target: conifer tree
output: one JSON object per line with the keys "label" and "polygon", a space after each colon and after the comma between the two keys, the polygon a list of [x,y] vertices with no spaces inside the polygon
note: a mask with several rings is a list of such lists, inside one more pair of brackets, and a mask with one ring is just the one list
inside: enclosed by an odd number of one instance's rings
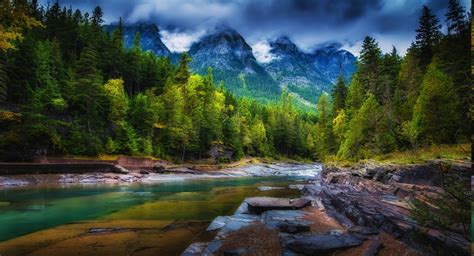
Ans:
{"label": "conifer tree", "polygon": [[419,27],[416,31],[417,33],[415,42],[415,46],[418,52],[418,55],[420,59],[420,64],[423,71],[431,61],[431,59],[434,53],[434,46],[438,43],[441,38],[441,26],[437,17],[431,11],[425,4],[422,9],[422,13],[419,19]]}
{"label": "conifer tree", "polygon": [[337,82],[333,89],[332,93],[333,105],[333,115],[337,115],[337,112],[345,107],[345,103],[347,91],[346,85],[345,85],[343,76],[342,73],[339,77]]}

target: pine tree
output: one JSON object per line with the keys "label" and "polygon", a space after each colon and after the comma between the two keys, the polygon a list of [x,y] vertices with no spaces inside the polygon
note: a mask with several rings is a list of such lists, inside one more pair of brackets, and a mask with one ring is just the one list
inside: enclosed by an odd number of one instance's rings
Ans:
{"label": "pine tree", "polygon": [[176,70],[175,77],[175,82],[179,84],[186,84],[190,76],[189,68],[189,64],[191,60],[187,53],[185,52],[183,53],[182,53],[180,57],[180,61]]}
{"label": "pine tree", "polygon": [[345,106],[345,102],[347,93],[347,89],[345,85],[343,76],[342,73],[339,77],[337,82],[333,89],[332,93],[333,105],[333,114],[337,116],[338,111],[343,109]]}
{"label": "pine tree", "polygon": [[448,11],[445,16],[446,16],[445,22],[446,22],[448,30],[448,35],[454,34],[458,34],[462,32],[466,29],[467,24],[465,14],[465,10],[460,4],[458,0],[449,0],[448,9]]}
{"label": "pine tree", "polygon": [[360,52],[360,59],[358,63],[358,78],[367,92],[369,92],[377,96],[379,99],[383,93],[383,89],[380,82],[380,78],[382,73],[382,54],[377,42],[374,38],[367,36],[363,42],[362,48]]}
{"label": "pine tree", "polygon": [[355,115],[348,124],[348,128],[344,137],[345,138],[338,152],[338,157],[346,159],[356,159],[367,158],[373,156],[376,149],[374,144],[371,142],[375,141],[376,131],[378,123],[382,114],[380,106],[374,95],[369,95],[369,96],[362,105]]}
{"label": "pine tree", "polygon": [[421,91],[414,108],[412,128],[415,132],[416,138],[422,142],[435,143],[451,143],[456,142],[456,137],[459,126],[459,114],[457,110],[457,104],[455,90],[454,91],[452,80],[437,67],[435,63],[431,63],[423,79]]}
{"label": "pine tree", "polygon": [[418,52],[418,55],[420,59],[420,64],[423,71],[431,61],[432,57],[434,53],[434,47],[440,40],[442,35],[440,30],[441,26],[437,18],[425,4],[422,9],[422,13],[419,19],[419,27],[416,31],[417,33],[415,42],[415,46]]}
{"label": "pine tree", "polygon": [[100,28],[103,22],[103,12],[100,6],[96,6],[98,7],[95,7],[92,14],[91,23],[94,26],[92,27]]}
{"label": "pine tree", "polygon": [[316,126],[316,135],[317,133],[316,144],[317,154],[319,159],[323,160],[334,151],[334,138],[332,124],[332,117],[331,108],[327,94],[322,94],[319,99],[317,104],[318,118],[318,122]]}

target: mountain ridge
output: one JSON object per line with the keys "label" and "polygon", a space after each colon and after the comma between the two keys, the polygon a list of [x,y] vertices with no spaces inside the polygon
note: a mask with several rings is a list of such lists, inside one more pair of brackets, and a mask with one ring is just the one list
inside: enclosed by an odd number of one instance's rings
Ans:
{"label": "mountain ridge", "polygon": [[[336,43],[317,46],[309,53],[301,50],[289,37],[283,35],[267,42],[270,47],[270,53],[274,58],[267,62],[258,62],[253,52],[252,46],[248,44],[244,37],[233,28],[223,27],[210,31],[192,44],[188,52],[192,59],[190,66],[192,71],[203,75],[207,74],[208,67],[212,67],[215,82],[223,81],[226,88],[239,96],[248,96],[263,101],[271,101],[279,97],[282,90],[286,88],[303,105],[313,105],[321,93],[330,92],[339,75],[343,74],[347,83],[355,69],[356,57]],[[141,46],[146,51],[151,51],[158,56],[169,57],[173,62],[177,60],[177,53],[168,49],[161,39],[160,31],[157,24],[137,23],[123,26],[125,47],[130,47],[137,32],[141,34]],[[105,29],[111,33],[116,25],[106,25]]]}

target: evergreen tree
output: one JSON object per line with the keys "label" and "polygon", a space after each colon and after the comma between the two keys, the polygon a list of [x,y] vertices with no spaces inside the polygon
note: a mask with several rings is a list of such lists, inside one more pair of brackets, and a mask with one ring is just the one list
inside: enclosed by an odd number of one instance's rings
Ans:
{"label": "evergreen tree", "polygon": [[429,67],[423,79],[421,91],[414,108],[412,129],[414,129],[415,139],[425,142],[432,143],[451,143],[456,142],[456,137],[459,126],[459,114],[457,110],[457,105],[455,91],[453,87],[452,80],[445,74],[433,63]]}
{"label": "evergreen tree", "polygon": [[367,92],[369,92],[377,96],[379,99],[383,93],[383,89],[380,84],[380,79],[382,72],[382,54],[377,42],[374,38],[367,36],[363,42],[362,48],[360,52],[360,58],[358,64],[358,78]]}
{"label": "evergreen tree", "polygon": [[346,85],[345,85],[343,76],[342,73],[339,77],[337,82],[332,92],[333,106],[333,114],[337,116],[338,111],[343,109],[345,107],[345,103],[347,91]]}
{"label": "evergreen tree", "polygon": [[466,29],[467,25],[464,8],[461,6],[458,0],[449,0],[448,9],[448,11],[445,16],[446,16],[446,22],[448,30],[448,35],[461,33]]}
{"label": "evergreen tree", "polygon": [[373,94],[368,97],[354,116],[349,123],[345,136],[345,138],[338,152],[338,157],[346,159],[356,159],[367,158],[373,156],[376,149],[374,144],[377,126],[381,115],[381,109],[379,104]]}
{"label": "evergreen tree", "polygon": [[186,52],[183,52],[180,57],[180,61],[176,70],[175,76],[175,82],[179,84],[186,84],[190,76],[189,68],[189,64],[191,60],[190,58]]}
{"label": "evergreen tree", "polygon": [[334,138],[332,124],[332,114],[330,110],[331,108],[327,94],[322,94],[319,99],[317,104],[318,116],[318,122],[316,126],[316,132],[317,136],[316,141],[316,147],[318,158],[322,160],[329,155],[334,152]]}
{"label": "evergreen tree", "polygon": [[416,49],[417,49],[421,67],[423,71],[431,61],[431,59],[434,53],[434,46],[438,43],[441,38],[441,26],[437,18],[425,4],[422,9],[422,13],[419,19],[419,28],[415,31],[417,32],[415,44]]}

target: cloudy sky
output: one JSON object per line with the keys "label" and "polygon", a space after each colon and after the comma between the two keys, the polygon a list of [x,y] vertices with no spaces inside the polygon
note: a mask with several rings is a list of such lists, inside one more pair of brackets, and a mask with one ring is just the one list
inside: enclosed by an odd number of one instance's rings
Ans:
{"label": "cloudy sky", "polygon": [[[444,24],[447,0],[309,0],[58,0],[61,5],[90,11],[99,4],[103,9],[106,23],[116,22],[120,16],[128,23],[139,22],[154,22],[160,27],[163,40],[172,51],[183,51],[188,49],[191,44],[211,29],[221,25],[230,26],[240,32],[259,55],[260,59],[264,58],[267,45],[265,41],[281,35],[287,35],[303,50],[310,51],[316,45],[329,42],[336,42],[342,44],[344,48],[357,55],[360,49],[361,42],[366,35],[375,37],[384,51],[390,51],[393,44],[403,54],[414,38],[420,12],[422,5],[427,5],[437,14],[440,21]],[[466,8],[470,10],[471,0],[459,0]],[[43,4],[47,5],[49,0],[40,0]]]}

